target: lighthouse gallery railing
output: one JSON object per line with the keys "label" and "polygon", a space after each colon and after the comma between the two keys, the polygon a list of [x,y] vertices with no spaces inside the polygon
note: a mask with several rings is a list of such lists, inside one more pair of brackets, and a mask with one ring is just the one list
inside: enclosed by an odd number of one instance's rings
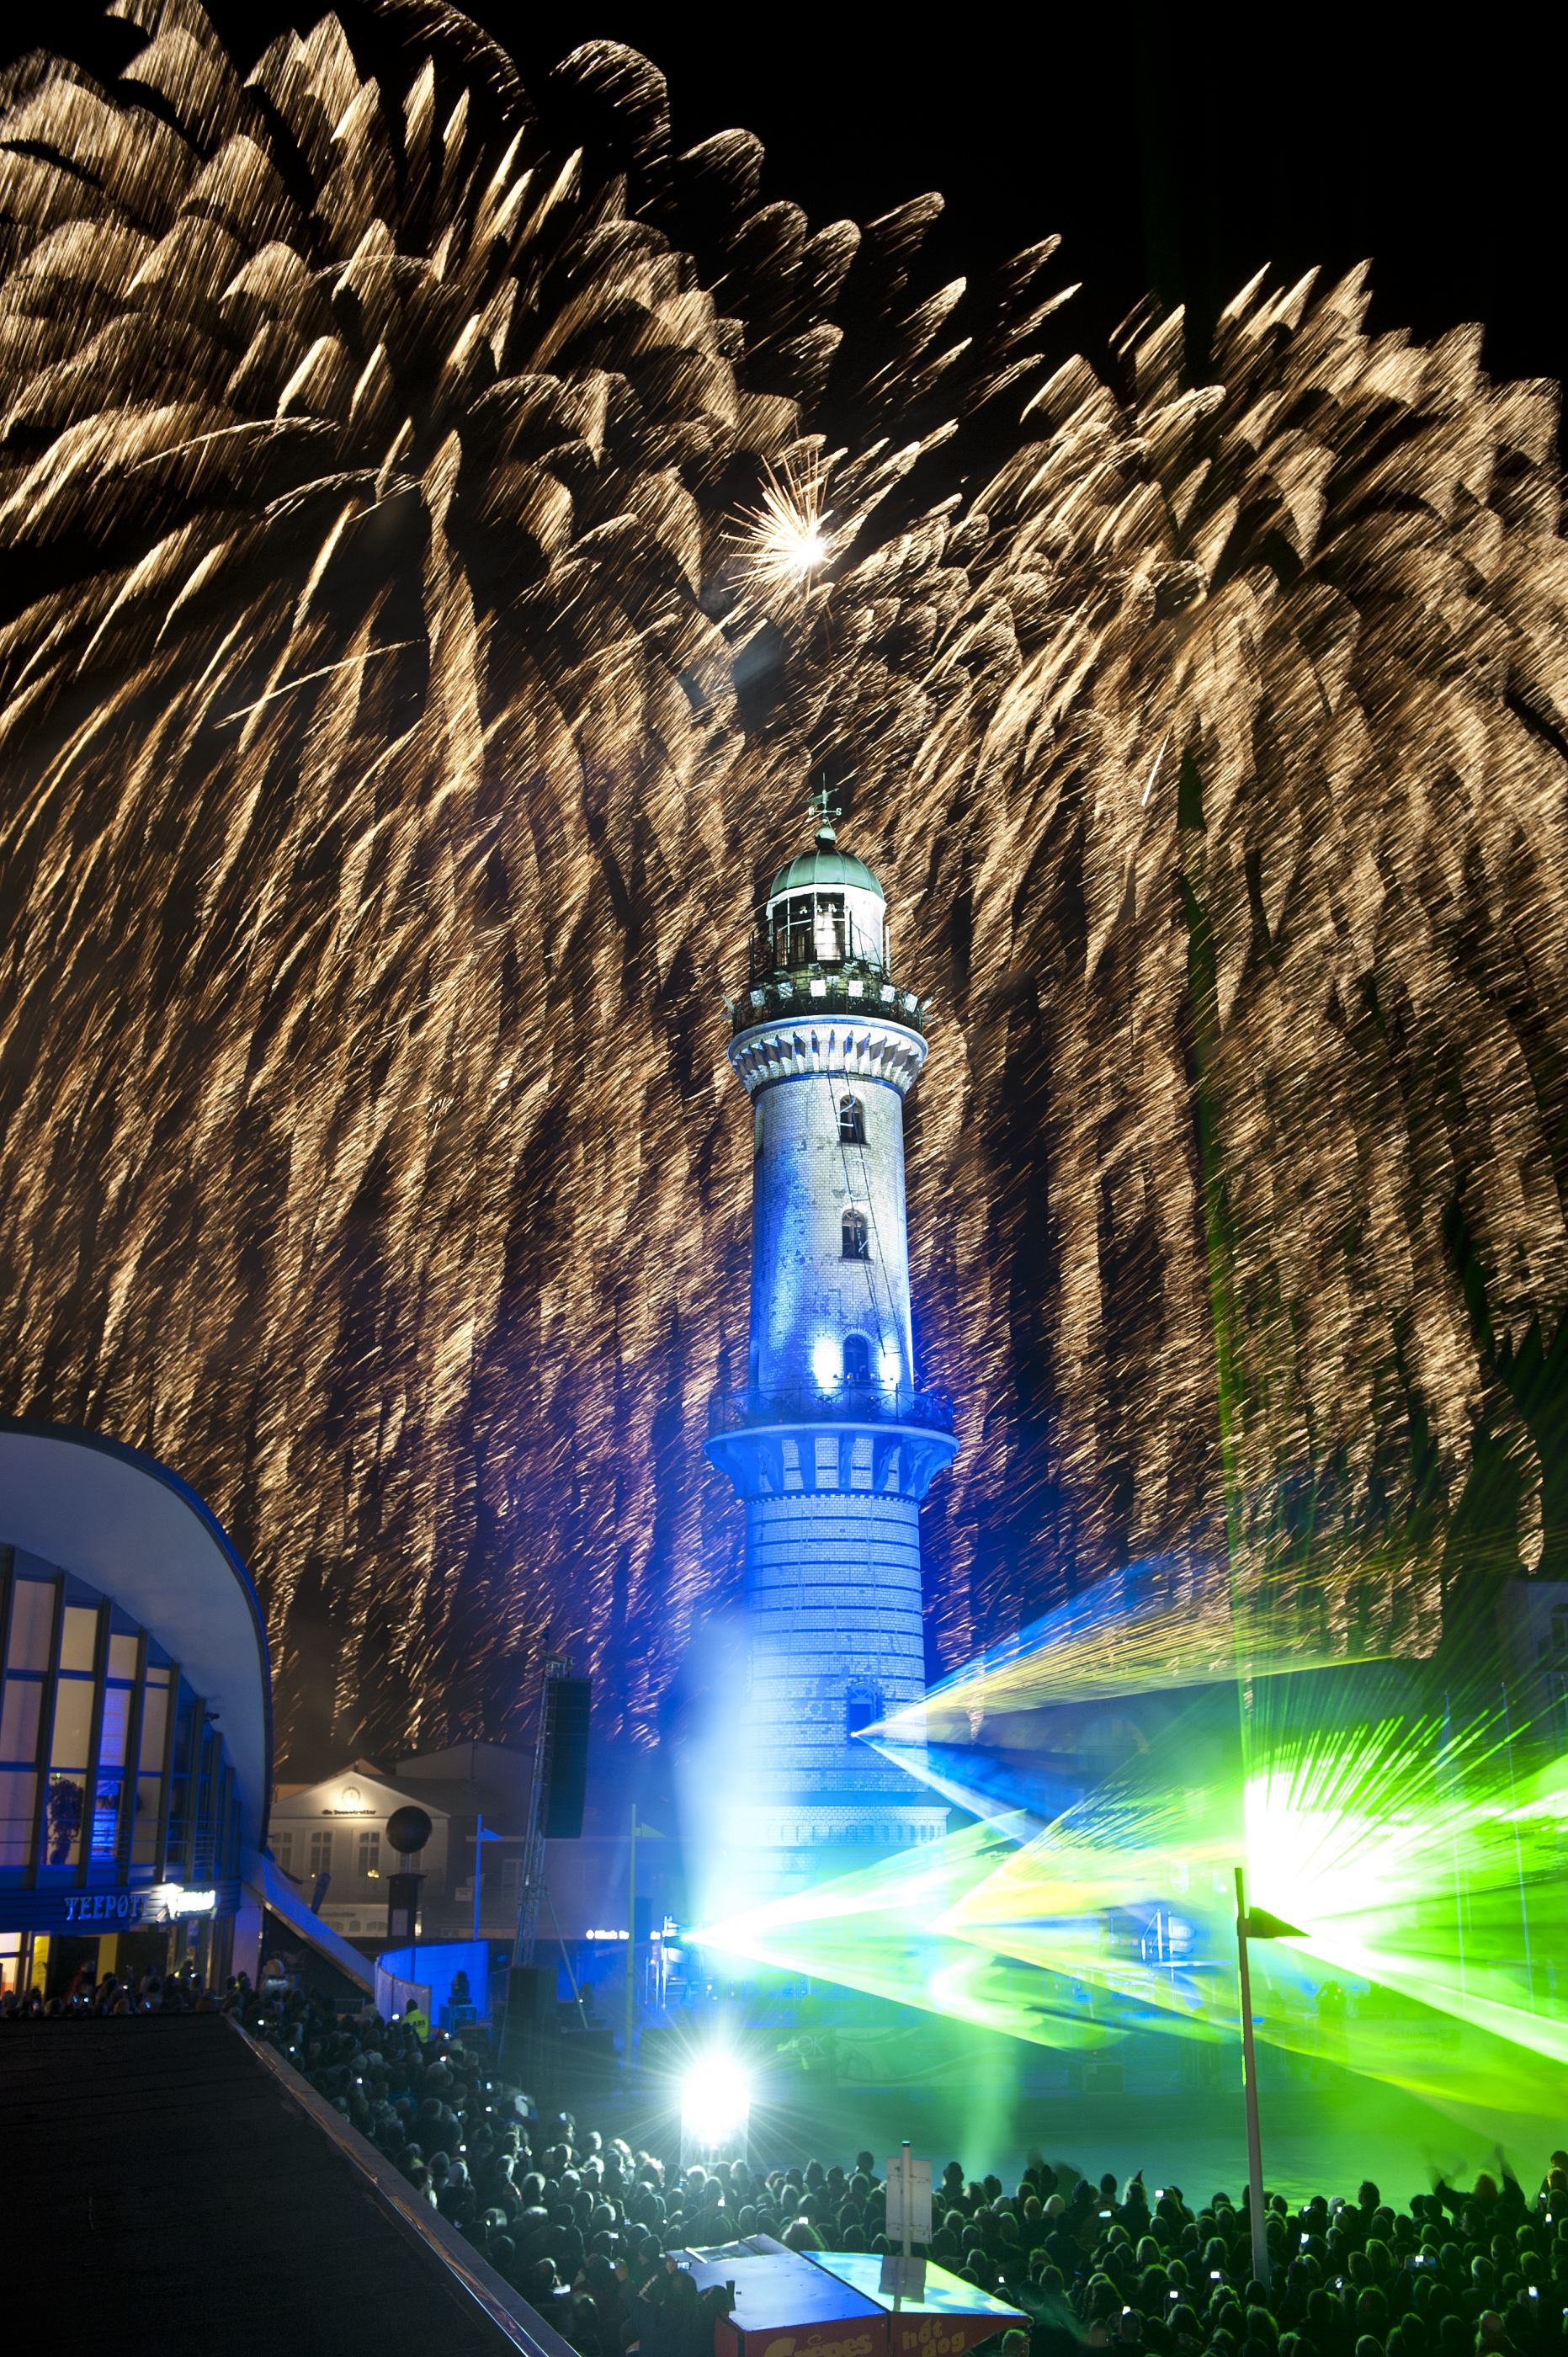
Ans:
{"label": "lighthouse gallery railing", "polygon": [[760,1426],[802,1423],[883,1423],[918,1426],[951,1433],[955,1427],[955,1404],[950,1395],[940,1391],[870,1383],[844,1383],[835,1386],[803,1385],[766,1392],[752,1388],[712,1394],[708,1406],[709,1435]]}

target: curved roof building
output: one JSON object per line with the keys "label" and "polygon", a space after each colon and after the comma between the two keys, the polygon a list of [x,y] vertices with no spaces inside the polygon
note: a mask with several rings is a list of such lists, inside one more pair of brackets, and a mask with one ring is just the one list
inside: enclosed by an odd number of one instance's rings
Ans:
{"label": "curved roof building", "polygon": [[246,1568],[217,1517],[188,1483],[146,1453],[92,1432],[40,1422],[0,1418],[0,1981],[62,1996],[86,1977],[163,1971],[192,1949],[209,1982],[242,1966],[255,1975],[263,1907],[271,1906],[342,1967],[363,1975],[363,1962],[312,1920],[264,1854],[273,1769],[269,1659],[263,1615]]}

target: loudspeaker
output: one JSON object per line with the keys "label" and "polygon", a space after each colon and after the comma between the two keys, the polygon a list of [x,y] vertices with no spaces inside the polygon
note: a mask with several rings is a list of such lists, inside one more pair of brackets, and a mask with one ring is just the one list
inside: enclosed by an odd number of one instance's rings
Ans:
{"label": "loudspeaker", "polygon": [[415,1938],[424,1874],[399,1874],[389,1877],[387,1935],[389,1944],[396,1945],[413,1942]]}
{"label": "loudspeaker", "polygon": [[543,1779],[540,1802],[539,1830],[546,1839],[574,1839],[581,1836],[585,1789],[590,1717],[591,1679],[556,1676],[544,1681],[544,1705],[546,1718]]}
{"label": "loudspeaker", "polygon": [[555,2036],[557,1976],[554,1966],[513,1966],[508,1975],[505,2015],[501,2033],[499,2064],[501,2074],[538,2097],[544,2080],[548,2050]]}

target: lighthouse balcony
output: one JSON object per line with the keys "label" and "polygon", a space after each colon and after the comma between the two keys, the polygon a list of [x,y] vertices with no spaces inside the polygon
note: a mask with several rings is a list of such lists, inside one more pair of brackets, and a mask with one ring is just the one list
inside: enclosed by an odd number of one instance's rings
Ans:
{"label": "lighthouse balcony", "polygon": [[925,1036],[929,1006],[915,994],[894,985],[881,971],[868,966],[845,970],[828,964],[813,964],[757,976],[730,1009],[734,1035],[783,1018],[814,1017],[829,1013],[844,1014],[853,1021],[877,1016]]}
{"label": "lighthouse balcony", "polygon": [[833,1386],[809,1384],[766,1391],[754,1387],[714,1394],[709,1400],[708,1425],[710,1438],[727,1432],[800,1424],[880,1424],[921,1427],[948,1435],[955,1431],[955,1402],[947,1393],[905,1385],[845,1383]]}

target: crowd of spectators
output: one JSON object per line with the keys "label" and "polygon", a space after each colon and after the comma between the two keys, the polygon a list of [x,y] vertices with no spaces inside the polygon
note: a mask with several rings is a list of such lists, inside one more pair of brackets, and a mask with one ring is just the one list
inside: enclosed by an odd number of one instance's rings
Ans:
{"label": "crowd of spectators", "polygon": [[[86,1966],[73,1979],[64,1994],[46,1998],[40,1987],[7,1991],[0,2000],[0,2018],[48,2018],[221,2011],[223,2001],[209,1990],[192,1961],[166,1974],[150,1970],[138,1979],[109,1973],[99,1982]],[[231,2007],[250,1990],[247,1977],[242,1974],[229,1983]]]}
{"label": "crowd of spectators", "polygon": [[[930,2259],[1029,2318],[1003,2357],[1067,2357],[1084,2345],[1177,2357],[1560,2357],[1568,2298],[1568,2155],[1559,2154],[1532,2200],[1503,2165],[1462,2194],[1443,2182],[1398,2207],[1364,2181],[1354,2197],[1316,2195],[1294,2206],[1279,2193],[1266,2201],[1267,2283],[1256,2273],[1248,2193],[1189,2201],[1179,2187],[1098,2179],[1033,2159],[1011,2193],[994,2174],[975,2179],[952,2160],[934,2190]],[[576,2127],[568,2115],[539,2119],[520,2093],[488,2077],[479,2052],[395,2022],[337,2023],[320,2004],[295,1996],[258,2028],[285,2046],[314,2083],[585,2357],[638,2348],[649,2357],[711,2357],[713,2295],[699,2296],[667,2255],[765,2233],[798,2249],[886,2252],[886,2194],[868,2149],[848,2165],[814,2159],[763,2171],[741,2161],[679,2173],[656,2156]]]}
{"label": "crowd of spectators", "polygon": [[[1266,2198],[1267,2268],[1257,2269],[1248,2192],[1189,2199],[1180,2187],[1092,2177],[1033,2158],[1010,2194],[994,2174],[972,2179],[954,2159],[933,2189],[931,2260],[1026,2317],[1029,2330],[1006,2335],[1002,2357],[1069,2357],[1086,2346],[1164,2357],[1561,2357],[1568,2319],[1568,2153],[1557,2152],[1532,2198],[1502,2161],[1462,2193],[1443,2181],[1397,2206],[1368,2180],[1350,2197]],[[559,2114],[540,2117],[521,2091],[495,2078],[480,2047],[430,2029],[424,2018],[340,2017],[321,1995],[254,1993],[242,1977],[231,1982],[220,2007],[285,2054],[325,2098],[585,2357],[709,2357],[724,2293],[701,2293],[670,2255],[765,2234],[798,2250],[886,2251],[886,2193],[868,2149],[849,2166],[815,2159],[763,2171],[742,2161],[682,2171]],[[74,2011],[181,2010],[217,2005],[190,1971],[126,1991],[112,1983],[70,2000]]]}
{"label": "crowd of spectators", "polygon": [[1035,2357],[1072,2341],[1153,2350],[1170,2357],[1541,2357],[1561,2347],[1568,2302],[1568,2156],[1558,2152],[1533,2201],[1502,2163],[1463,2194],[1442,2182],[1396,2206],[1367,2179],[1352,2199],[1317,2195],[1294,2205],[1280,2193],[1265,2198],[1266,2269],[1255,2267],[1250,2202],[1218,2190],[1208,2202],[1189,2201],[1178,2186],[1148,2190],[1138,2176],[1119,2194],[1114,2178],[1047,2189],[1049,2169],[1026,2177],[1012,2212],[1028,2258],[997,2262],[1008,2292],[1034,2319]]}

